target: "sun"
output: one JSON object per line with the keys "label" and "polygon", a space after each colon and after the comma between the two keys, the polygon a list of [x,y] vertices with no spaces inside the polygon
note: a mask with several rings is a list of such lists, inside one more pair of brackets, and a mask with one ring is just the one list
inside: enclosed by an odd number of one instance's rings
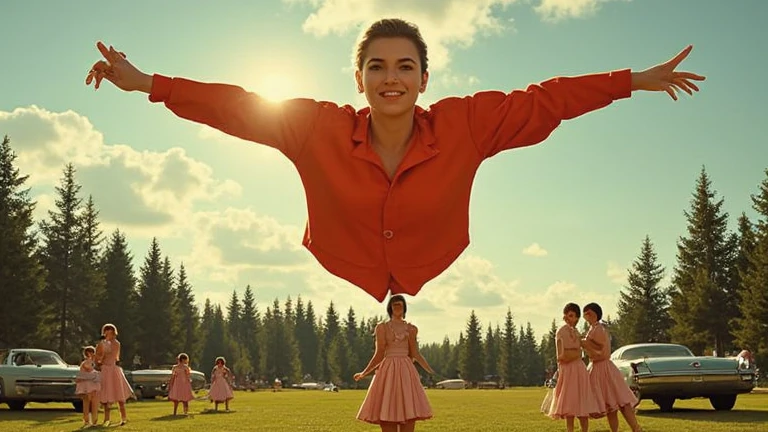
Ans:
{"label": "sun", "polygon": [[256,84],[254,90],[260,96],[268,100],[276,102],[292,98],[297,97],[297,91],[298,87],[296,81],[289,75],[268,74],[256,80]]}

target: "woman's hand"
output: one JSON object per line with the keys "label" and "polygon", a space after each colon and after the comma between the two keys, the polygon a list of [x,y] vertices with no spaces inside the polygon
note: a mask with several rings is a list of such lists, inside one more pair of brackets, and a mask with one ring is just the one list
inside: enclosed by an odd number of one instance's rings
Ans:
{"label": "woman's hand", "polygon": [[676,101],[678,92],[684,91],[690,95],[695,91],[699,91],[699,88],[691,81],[701,81],[706,80],[704,76],[689,72],[679,71],[675,71],[679,64],[689,55],[694,46],[689,45],[673,58],[666,62],[655,66],[640,72],[636,72],[632,73],[632,90],[659,91],[665,91],[672,99]]}
{"label": "woman's hand", "polygon": [[95,63],[88,73],[85,83],[88,85],[95,81],[94,88],[99,89],[101,82],[105,78],[119,88],[125,91],[141,91],[147,93],[151,93],[152,81],[152,76],[142,72],[130,63],[126,58],[125,54],[117,51],[112,47],[107,48],[102,42],[98,42],[97,47],[103,56],[105,60],[100,60]]}

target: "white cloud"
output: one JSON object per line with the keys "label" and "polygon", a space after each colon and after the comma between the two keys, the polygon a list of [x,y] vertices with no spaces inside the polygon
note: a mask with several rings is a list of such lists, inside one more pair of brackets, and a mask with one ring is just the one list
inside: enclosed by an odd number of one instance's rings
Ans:
{"label": "white cloud", "polygon": [[[558,21],[569,18],[576,18],[592,16],[597,12],[601,5],[600,4],[618,0],[542,0],[534,9],[545,21]],[[632,1],[630,0],[621,0],[624,1]]]}
{"label": "white cloud", "polygon": [[[424,1],[402,0],[282,0],[289,5],[306,4],[314,10],[303,23],[303,31],[322,37],[330,34],[345,35],[351,32],[359,33],[375,20],[390,17],[402,18],[418,25],[429,48],[430,70],[446,69],[451,61],[450,46],[456,46],[465,48],[473,45],[478,37],[517,32],[513,18],[501,19],[499,12],[514,4],[535,4],[534,9],[544,21],[558,21],[563,19],[590,16],[598,10],[601,3],[618,0],[541,0],[535,3],[528,0],[436,0]],[[449,80],[466,81],[462,76],[448,78]]]}
{"label": "white cloud", "polygon": [[259,281],[248,279],[252,276],[262,277],[269,273],[276,273],[280,274],[297,271],[306,271],[310,257],[301,246],[301,228],[281,224],[273,218],[259,214],[249,209],[229,208],[223,211],[197,212],[191,215],[189,227],[192,244],[189,253],[182,256],[183,261],[189,264],[189,270],[197,276],[218,282],[239,286]]}
{"label": "white cloud", "polygon": [[11,145],[18,156],[17,164],[23,173],[30,173],[29,184],[40,190],[38,216],[46,216],[44,211],[51,208],[51,200],[46,191],[59,184],[64,166],[71,161],[76,169],[76,180],[83,186],[82,195],[93,195],[106,229],[116,225],[154,228],[169,227],[174,221],[184,220],[197,202],[211,200],[224,196],[238,195],[242,188],[233,181],[215,179],[209,166],[188,156],[182,148],[174,147],[163,152],[149,151],[138,151],[129,146],[106,144],[102,133],[96,130],[86,117],[72,111],[53,112],[34,106],[18,108],[11,112],[0,111],[0,128],[11,137]]}
{"label": "white cloud", "polygon": [[537,243],[533,243],[522,250],[523,254],[536,257],[543,257],[548,255],[548,251],[546,250]]}
{"label": "white cloud", "polygon": [[479,35],[498,34],[506,30],[509,24],[494,16],[495,11],[517,2],[519,0],[441,0],[423,1],[401,0],[368,0],[363,2],[356,0],[288,0],[287,3],[307,3],[315,10],[305,21],[303,27],[304,31],[320,36],[335,34],[343,35],[352,32],[358,32],[377,19],[396,16],[411,21],[418,25],[426,42],[430,48],[430,69],[436,70],[444,69],[450,61],[449,44],[465,47],[471,46]]}
{"label": "white cloud", "polygon": [[627,277],[628,269],[622,266],[615,262],[611,261],[607,263],[606,275],[613,283],[621,285],[626,285],[627,281]]}

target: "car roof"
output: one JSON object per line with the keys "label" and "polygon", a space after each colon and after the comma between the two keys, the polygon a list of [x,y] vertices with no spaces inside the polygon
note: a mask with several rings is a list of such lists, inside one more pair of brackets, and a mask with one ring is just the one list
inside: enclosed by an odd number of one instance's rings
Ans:
{"label": "car roof", "polygon": [[15,352],[20,351],[38,353],[56,353],[55,351],[43,349],[33,348],[14,348],[9,351],[10,352]]}
{"label": "car roof", "polygon": [[625,351],[636,348],[642,348],[662,346],[669,346],[682,347],[688,349],[685,345],[680,344],[666,343],[638,343],[636,344],[625,345],[615,350],[614,353],[622,353]]}

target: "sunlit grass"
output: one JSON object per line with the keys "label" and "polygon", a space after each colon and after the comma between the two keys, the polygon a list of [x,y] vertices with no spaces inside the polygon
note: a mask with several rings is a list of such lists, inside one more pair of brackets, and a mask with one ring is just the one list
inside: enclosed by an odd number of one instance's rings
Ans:
{"label": "sunlit grass", "polygon": [[[190,406],[191,415],[187,417],[172,417],[172,403],[162,400],[135,402],[128,405],[129,423],[119,431],[205,431],[260,431],[283,432],[308,431],[378,431],[377,427],[354,420],[357,410],[365,395],[364,391],[344,390],[338,393],[318,391],[237,392],[229,413],[211,413],[212,404],[201,401],[193,401]],[[539,413],[538,409],[546,391],[542,388],[500,390],[427,390],[436,418],[418,424],[417,431],[515,432],[564,430],[564,422],[551,420]],[[768,424],[768,394],[740,395],[734,410],[729,412],[715,412],[707,400],[677,401],[674,413],[660,413],[652,402],[644,401],[639,407],[638,416],[645,431],[701,432],[732,432],[765,431]],[[75,431],[81,426],[81,414],[74,412],[69,404],[31,404],[22,412],[9,411],[4,404],[0,410],[0,431],[33,430],[43,432]],[[605,419],[591,422],[591,432],[609,431]],[[111,418],[119,420],[119,414],[114,410]],[[625,423],[620,430],[628,430]],[[104,428],[89,429],[96,431]]]}

